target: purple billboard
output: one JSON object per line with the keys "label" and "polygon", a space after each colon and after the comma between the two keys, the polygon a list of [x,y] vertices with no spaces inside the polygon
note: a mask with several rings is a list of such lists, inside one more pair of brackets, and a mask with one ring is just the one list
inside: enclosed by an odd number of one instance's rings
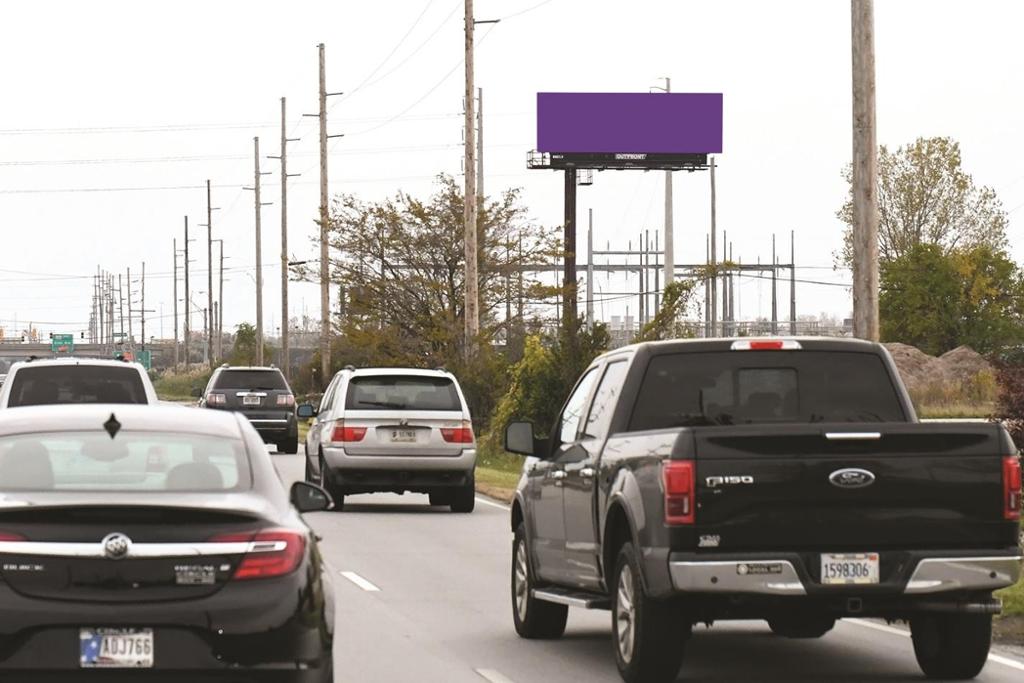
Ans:
{"label": "purple billboard", "polygon": [[537,151],[542,152],[577,154],[705,154],[722,152],[722,129],[723,95],[718,93],[537,93]]}

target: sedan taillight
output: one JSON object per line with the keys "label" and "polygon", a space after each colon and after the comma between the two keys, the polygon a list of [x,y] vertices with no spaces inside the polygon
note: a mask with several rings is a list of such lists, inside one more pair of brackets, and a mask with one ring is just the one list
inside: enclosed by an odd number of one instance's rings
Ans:
{"label": "sedan taillight", "polygon": [[1020,520],[1022,509],[1022,468],[1020,458],[1016,456],[1008,456],[1003,459],[1003,491],[1004,517],[1008,520]]}
{"label": "sedan taillight", "polygon": [[206,401],[208,405],[226,405],[226,395],[222,393],[214,393],[212,392],[207,394]]}
{"label": "sedan taillight", "polygon": [[285,529],[270,529],[252,533],[230,534],[216,536],[210,541],[227,543],[232,542],[248,542],[248,547],[232,578],[236,580],[246,580],[272,578],[283,576],[295,571],[301,563],[304,555],[306,540],[305,535],[299,532]]}
{"label": "sedan taillight", "polygon": [[346,425],[343,419],[336,422],[333,429],[330,441],[334,443],[358,442],[364,439],[367,431],[367,427],[350,426]]}
{"label": "sedan taillight", "polygon": [[695,495],[696,483],[695,462],[686,460],[670,460],[663,463],[662,468],[664,491],[665,523],[669,525],[690,525],[695,523]]}
{"label": "sedan taillight", "polygon": [[474,442],[474,436],[471,423],[465,420],[461,428],[441,428],[440,430],[442,437],[446,442],[451,443],[469,444]]}
{"label": "sedan taillight", "polygon": [[291,407],[295,405],[294,395],[288,394],[286,395],[278,395],[276,399],[276,405],[278,406]]}

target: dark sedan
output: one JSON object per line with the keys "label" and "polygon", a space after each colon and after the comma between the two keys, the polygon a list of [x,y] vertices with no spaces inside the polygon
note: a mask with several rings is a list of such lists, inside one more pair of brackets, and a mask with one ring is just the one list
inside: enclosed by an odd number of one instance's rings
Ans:
{"label": "dark sedan", "polygon": [[169,406],[90,405],[21,408],[0,415],[0,680],[45,680],[74,673],[74,680],[188,680],[332,682],[333,601],[328,576],[312,533],[298,513],[329,508],[332,501],[322,489],[300,481],[286,495],[258,433],[242,415]]}

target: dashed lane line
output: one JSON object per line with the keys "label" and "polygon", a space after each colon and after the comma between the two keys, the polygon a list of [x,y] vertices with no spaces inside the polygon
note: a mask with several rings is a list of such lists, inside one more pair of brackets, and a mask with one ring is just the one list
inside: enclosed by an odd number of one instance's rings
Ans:
{"label": "dashed lane line", "polygon": [[513,681],[494,669],[475,669],[474,671],[480,676],[491,683],[513,683]]}
{"label": "dashed lane line", "polygon": [[492,501],[482,497],[478,496],[474,499],[479,503],[507,511],[511,509],[509,506]]}
{"label": "dashed lane line", "polygon": [[351,571],[343,571],[339,574],[347,579],[363,590],[369,592],[379,592],[380,588],[358,574]]}

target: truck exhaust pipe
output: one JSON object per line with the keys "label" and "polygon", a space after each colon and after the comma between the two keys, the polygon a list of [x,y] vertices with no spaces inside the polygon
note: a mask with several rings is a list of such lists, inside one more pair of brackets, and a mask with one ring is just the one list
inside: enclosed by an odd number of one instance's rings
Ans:
{"label": "truck exhaust pipe", "polygon": [[957,602],[928,602],[915,604],[915,608],[922,611],[933,612],[962,613],[971,614],[984,614],[997,615],[1001,613],[1002,605],[1001,600],[995,598],[985,601]]}

